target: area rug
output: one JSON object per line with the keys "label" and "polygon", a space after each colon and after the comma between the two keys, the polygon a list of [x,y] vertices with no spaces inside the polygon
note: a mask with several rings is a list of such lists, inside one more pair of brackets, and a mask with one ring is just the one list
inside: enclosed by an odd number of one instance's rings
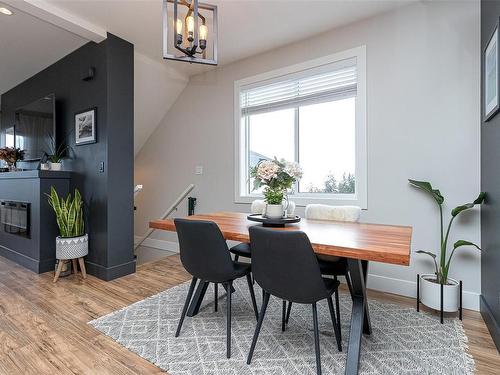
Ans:
{"label": "area rug", "polygon": [[[246,280],[242,279],[235,282],[232,311],[232,359],[226,359],[226,348],[225,291],[219,287],[219,310],[215,313],[213,289],[209,288],[199,314],[192,318],[186,317],[180,337],[173,337],[190,283],[185,283],[90,322],[92,326],[130,350],[172,375],[183,375],[316,374],[311,306],[294,304],[286,333],[281,331],[281,300],[271,297],[265,319],[251,365],[245,364],[256,323]],[[448,318],[442,326],[438,317],[425,313],[417,313],[415,309],[371,300],[369,304],[373,332],[371,336],[363,336],[359,374],[471,374],[474,370],[474,360],[466,353],[467,339],[460,320]],[[343,374],[346,357],[350,320],[351,300],[349,295],[341,294],[342,343],[344,352],[337,351],[327,303],[323,300],[318,307],[322,366],[323,374]],[[256,295],[260,296],[261,290],[255,285]]]}

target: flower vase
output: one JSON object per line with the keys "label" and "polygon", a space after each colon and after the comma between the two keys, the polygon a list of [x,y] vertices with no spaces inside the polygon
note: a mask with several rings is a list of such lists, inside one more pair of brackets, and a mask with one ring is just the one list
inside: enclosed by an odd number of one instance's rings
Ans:
{"label": "flower vase", "polygon": [[270,219],[276,219],[281,218],[283,217],[284,209],[282,204],[267,204],[265,210],[265,214],[264,216]]}

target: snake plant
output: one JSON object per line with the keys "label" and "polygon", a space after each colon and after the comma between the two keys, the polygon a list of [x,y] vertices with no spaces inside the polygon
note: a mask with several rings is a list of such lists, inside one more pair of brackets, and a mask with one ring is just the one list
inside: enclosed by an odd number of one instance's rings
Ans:
{"label": "snake plant", "polygon": [[434,189],[430,183],[425,181],[418,181],[409,179],[409,184],[424,191],[431,195],[438,205],[440,212],[440,230],[441,236],[439,258],[439,266],[436,260],[437,255],[434,252],[418,250],[417,253],[428,255],[433,258],[437,283],[446,285],[448,282],[448,275],[451,261],[456,249],[465,246],[472,246],[479,250],[481,250],[479,246],[469,241],[463,240],[458,240],[453,244],[453,248],[448,258],[447,256],[448,240],[453,221],[461,213],[466,210],[473,208],[475,205],[483,203],[486,196],[486,192],[481,192],[473,202],[458,206],[451,211],[451,217],[445,233],[443,223],[443,208],[444,198],[438,189]]}
{"label": "snake plant", "polygon": [[83,201],[80,193],[77,188],[75,190],[73,199],[71,193],[65,198],[59,196],[55,188],[51,186],[50,194],[47,194],[48,198],[48,202],[54,211],[56,215],[57,222],[61,237],[75,237],[84,235]]}

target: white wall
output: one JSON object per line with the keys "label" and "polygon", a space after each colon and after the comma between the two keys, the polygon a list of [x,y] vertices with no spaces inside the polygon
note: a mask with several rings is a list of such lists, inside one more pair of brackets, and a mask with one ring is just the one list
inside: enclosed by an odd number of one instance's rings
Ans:
{"label": "white wall", "polygon": [[177,98],[187,85],[189,78],[184,74],[180,73],[163,62],[154,60],[141,53],[135,52],[134,57],[134,151],[136,155],[156,128],[157,128]]}
{"label": "white wall", "polygon": [[[233,84],[235,80],[362,45],[367,47],[368,205],[368,209],[362,213],[362,222],[412,225],[414,230],[410,267],[395,266],[372,262],[368,287],[414,296],[416,273],[433,272],[427,257],[414,254],[417,249],[436,250],[439,242],[438,210],[434,202],[422,193],[408,186],[407,178],[429,180],[443,192],[449,209],[475,198],[480,188],[479,90],[480,86],[479,2],[426,2],[412,5],[329,32],[308,40],[231,64],[191,78],[187,86],[136,158],[136,182],[144,184],[144,191],[137,200],[136,235],[144,234],[149,219],[157,217],[190,182],[198,186],[193,194],[198,198],[197,212],[228,210],[248,211],[249,206],[234,204],[233,167],[234,159]],[[477,310],[480,290],[480,257],[473,249],[464,249],[454,260],[450,276],[464,280],[464,305]],[[480,225],[478,211],[465,213],[457,223],[451,241],[461,238],[480,243]],[[155,232],[154,239],[173,240],[175,235]],[[200,176],[194,174],[195,165],[204,165],[204,174]],[[186,214],[184,204],[179,215]]]}

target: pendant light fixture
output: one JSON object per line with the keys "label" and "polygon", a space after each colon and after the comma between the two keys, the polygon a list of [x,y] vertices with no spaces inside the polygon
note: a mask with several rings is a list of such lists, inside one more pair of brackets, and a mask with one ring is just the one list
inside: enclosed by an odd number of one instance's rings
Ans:
{"label": "pendant light fixture", "polygon": [[208,4],[200,3],[196,0],[163,0],[163,57],[166,59],[212,65],[217,65],[217,6]]}

